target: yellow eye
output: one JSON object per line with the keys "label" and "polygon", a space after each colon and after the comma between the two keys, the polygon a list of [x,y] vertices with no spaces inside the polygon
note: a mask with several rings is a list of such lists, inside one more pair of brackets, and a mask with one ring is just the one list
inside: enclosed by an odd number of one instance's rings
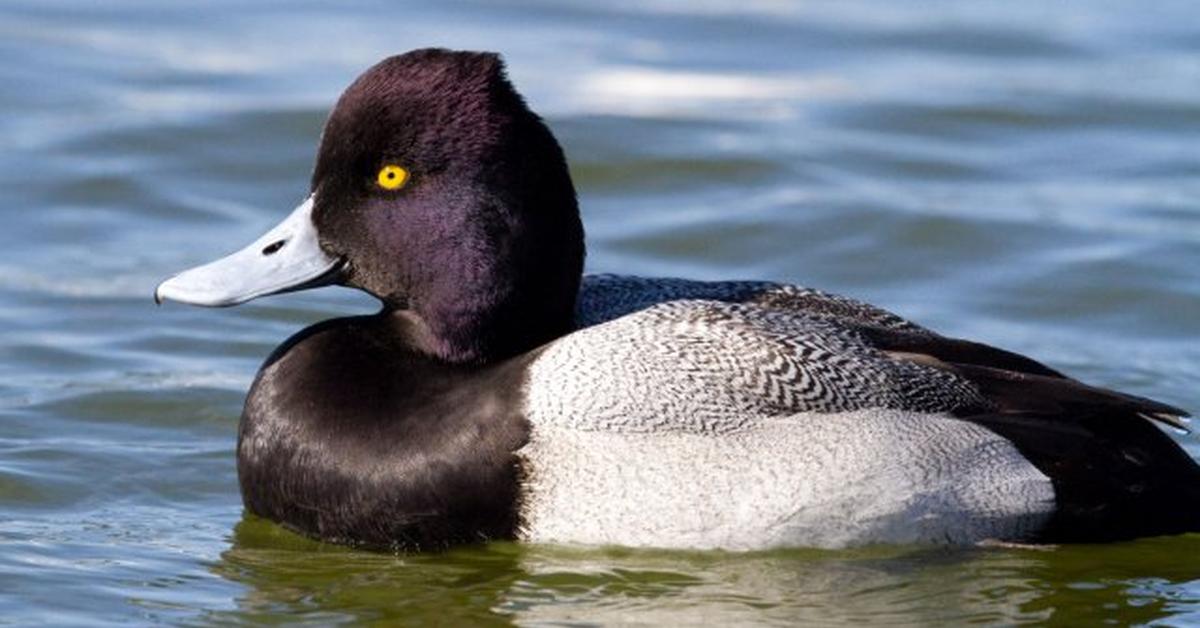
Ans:
{"label": "yellow eye", "polygon": [[378,185],[383,188],[389,190],[395,190],[401,188],[406,182],[409,176],[408,171],[397,165],[389,164],[382,167],[377,176]]}

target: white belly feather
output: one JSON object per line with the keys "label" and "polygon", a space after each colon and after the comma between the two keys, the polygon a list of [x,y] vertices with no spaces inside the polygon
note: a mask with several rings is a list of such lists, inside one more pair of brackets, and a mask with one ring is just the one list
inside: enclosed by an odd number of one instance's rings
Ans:
{"label": "white belly feather", "polygon": [[552,425],[534,426],[531,442],[520,451],[526,477],[522,510],[524,540],[536,542],[678,548],[749,550],[788,546],[835,548],[874,543],[971,543],[986,539],[1015,539],[1037,529],[1054,509],[1053,485],[1007,441],[982,427],[950,417],[897,411],[869,410],[839,413],[798,415],[763,419],[740,431],[718,435],[674,432],[663,433],[590,431]]}

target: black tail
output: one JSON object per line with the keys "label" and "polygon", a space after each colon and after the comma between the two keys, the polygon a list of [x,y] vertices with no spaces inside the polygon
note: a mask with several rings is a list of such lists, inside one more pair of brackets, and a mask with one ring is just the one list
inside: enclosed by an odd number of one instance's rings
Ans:
{"label": "black tail", "polygon": [[1134,413],[1079,413],[1068,418],[1061,415],[1048,416],[1031,413],[997,413],[967,417],[1011,441],[1023,455],[1051,479],[1056,492],[1056,514],[1035,540],[1043,542],[1097,542],[1200,531],[1200,467],[1180,446],[1159,428]]}
{"label": "black tail", "polygon": [[987,427],[1012,442],[1018,450],[1051,480],[1056,492],[1056,515],[1035,540],[1046,542],[1094,542],[1200,531],[1200,466],[1171,437],[1153,424],[1152,420],[1183,430],[1185,411],[1149,399],[1083,384],[1024,356],[984,345],[933,335],[871,328],[859,331],[877,347],[895,358],[955,373],[975,385],[986,402],[979,407],[959,409],[956,415]]}
{"label": "black tail", "polygon": [[1094,542],[1200,531],[1200,466],[1171,437],[1151,422],[1158,421],[1179,429],[1184,411],[1149,399],[1089,386],[1070,379],[957,364],[952,367],[971,381],[997,406],[993,410],[963,417],[983,425],[1011,441],[1023,455],[1051,479],[1056,491],[1056,514],[1037,540],[1048,542]]}

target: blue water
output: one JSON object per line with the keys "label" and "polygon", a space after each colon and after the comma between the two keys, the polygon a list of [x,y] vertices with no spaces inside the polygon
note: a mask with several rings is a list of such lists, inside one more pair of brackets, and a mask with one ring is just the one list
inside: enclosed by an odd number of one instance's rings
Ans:
{"label": "blue water", "polygon": [[[563,141],[579,189],[589,238],[589,271],[790,281],[870,300],[934,328],[1027,353],[1085,380],[1200,411],[1200,22],[1193,4],[872,2],[446,2],[428,6],[373,2],[166,3],[9,0],[0,5],[0,526],[0,624],[258,623],[790,623],[934,622],[1183,623],[1200,619],[1200,535],[1093,547],[953,550],[874,548],[846,552],[684,553],[497,545],[429,556],[385,556],[314,544],[242,514],[232,454],[241,399],[260,362],[275,345],[310,321],[371,309],[371,299],[340,288],[287,296],[220,311],[152,305],[152,287],[168,274],[238,248],[276,222],[305,195],[317,135],[334,98],[359,72],[383,56],[428,44],[503,52],[515,82]],[[1200,454],[1194,437],[1180,437],[1191,453]]]}

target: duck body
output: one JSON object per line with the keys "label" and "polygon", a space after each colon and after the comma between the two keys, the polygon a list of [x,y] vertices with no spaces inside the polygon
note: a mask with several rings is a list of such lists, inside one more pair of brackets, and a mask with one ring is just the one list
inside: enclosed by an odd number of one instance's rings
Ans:
{"label": "duck body", "polygon": [[298,333],[269,356],[249,392],[239,430],[237,467],[246,510],[321,540],[412,551],[489,540],[748,550],[790,546],[843,547],[873,543],[935,543],[1100,541],[1200,530],[1200,467],[1155,422],[1181,428],[1184,411],[1144,398],[1088,386],[1024,356],[932,332],[875,306],[809,289],[770,282],[704,282],[602,275],[583,278],[583,226],[563,153],[549,130],[512,88],[497,55],[430,49],[387,58],[359,77],[340,98],[323,131],[308,197],[280,224],[235,254],[181,273],[159,285],[154,297],[207,306],[229,306],[275,293],[339,284],[365,290],[383,303],[378,314],[325,321]]}
{"label": "duck body", "polygon": [[[414,550],[496,538],[535,542],[742,550],[796,546],[837,548],[874,543],[975,543],[986,540],[1022,541],[1105,540],[1187,529],[1187,520],[1176,522],[1181,486],[1200,477],[1187,454],[1136,412],[1165,412],[1159,403],[1082,386],[1016,354],[939,336],[885,311],[848,299],[784,284],[592,276],[582,282],[576,331],[516,357],[480,367],[449,366],[410,349],[420,332],[408,318],[392,313],[330,321],[301,332],[269,359],[249,394],[238,443],[239,473],[248,510],[321,539]],[[1034,400],[1008,399],[971,379],[972,367],[890,348],[899,338],[955,358],[999,364],[990,375],[1062,383],[1058,396],[1086,398],[1068,402],[1043,392]],[[1120,475],[1125,483],[1081,495],[1066,465],[1080,466],[1086,483]],[[1093,441],[1093,453],[1063,448],[1059,457],[1034,450],[1060,448],[1064,430],[1072,440]],[[1026,424],[1027,435],[1005,437],[1005,421]],[[1109,449],[1113,432],[1136,432]]]}

